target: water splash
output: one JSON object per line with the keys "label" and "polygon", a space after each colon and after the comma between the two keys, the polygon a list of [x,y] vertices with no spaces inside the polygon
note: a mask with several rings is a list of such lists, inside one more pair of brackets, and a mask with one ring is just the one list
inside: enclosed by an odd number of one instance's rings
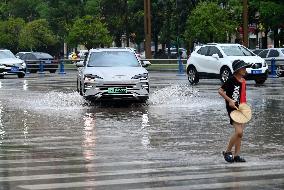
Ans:
{"label": "water splash", "polygon": [[200,96],[198,90],[189,85],[185,84],[176,84],[178,85],[174,85],[167,87],[163,88],[153,92],[150,96],[149,100],[149,104],[155,105],[168,104],[174,104],[178,103],[179,104],[183,104],[193,100],[193,97],[198,97]]}
{"label": "water splash", "polygon": [[186,84],[177,84],[179,85],[174,85],[163,88],[153,92],[150,96],[149,101],[149,103],[154,105],[167,104],[171,104],[176,103],[178,102],[183,103],[187,101],[193,97],[197,97],[200,95],[199,94],[198,90],[194,89],[193,87]]}
{"label": "water splash", "polygon": [[151,107],[161,107],[174,110],[179,109],[195,110],[198,108],[198,110],[219,109],[223,109],[224,105],[223,99],[220,98],[217,93],[207,94],[206,93],[206,96],[199,95],[201,94],[197,88],[193,86],[186,84],[178,84],[170,86],[157,90],[151,94],[148,102]]}
{"label": "water splash", "polygon": [[78,94],[80,93],[74,92],[69,93],[61,92],[57,92],[53,91],[45,94],[39,93],[35,93],[28,95],[30,96],[25,96],[25,98],[22,97],[24,96],[17,96],[12,98],[14,99],[8,99],[9,104],[19,109],[22,109],[47,115],[53,115],[56,113],[57,115],[66,116],[68,117],[77,114],[83,110],[88,104],[83,97]]}

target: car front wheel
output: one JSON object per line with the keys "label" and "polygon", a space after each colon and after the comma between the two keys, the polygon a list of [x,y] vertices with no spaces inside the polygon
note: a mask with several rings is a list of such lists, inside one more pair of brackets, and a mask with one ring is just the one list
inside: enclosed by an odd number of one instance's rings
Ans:
{"label": "car front wheel", "polygon": [[190,67],[188,70],[187,75],[188,73],[188,80],[190,83],[190,84],[194,85],[192,84],[197,84],[199,81],[199,77],[197,72],[195,68],[194,67]]}
{"label": "car front wheel", "polygon": [[263,79],[257,79],[255,80],[256,84],[265,84],[263,83],[267,80]]}
{"label": "car front wheel", "polygon": [[225,83],[229,78],[232,74],[229,68],[227,67],[226,67],[222,69],[220,75],[221,73],[221,78],[220,79],[222,83]]}

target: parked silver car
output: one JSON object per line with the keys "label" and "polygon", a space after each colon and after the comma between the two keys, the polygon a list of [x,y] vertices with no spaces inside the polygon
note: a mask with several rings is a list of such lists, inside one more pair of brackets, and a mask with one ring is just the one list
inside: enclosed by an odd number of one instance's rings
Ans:
{"label": "parked silver car", "polygon": [[95,101],[106,100],[136,100],[144,103],[149,98],[149,88],[148,71],[144,67],[148,66],[148,64],[143,62],[138,59],[134,52],[127,48],[103,48],[101,49],[91,49],[86,57],[84,61],[76,63],[78,68],[77,79],[77,91],[84,97]]}
{"label": "parked silver car", "polygon": [[17,78],[22,78],[25,76],[26,72],[26,65],[24,61],[15,57],[15,56],[10,50],[4,49],[0,49],[0,78],[4,78],[4,75],[16,75],[19,77]]}

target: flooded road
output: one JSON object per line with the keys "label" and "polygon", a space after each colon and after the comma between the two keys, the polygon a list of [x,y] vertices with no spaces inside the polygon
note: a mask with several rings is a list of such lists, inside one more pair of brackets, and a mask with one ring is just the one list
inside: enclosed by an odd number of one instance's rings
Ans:
{"label": "flooded road", "polygon": [[217,93],[220,84],[220,80],[201,80],[198,86],[190,86],[185,76],[179,76],[174,72],[150,72],[150,98],[146,104],[123,104],[93,105],[83,99],[76,91],[76,75],[75,71],[68,71],[66,75],[52,74],[29,74],[25,79],[19,79],[11,75],[0,81],[0,188],[5,190],[24,189],[30,190],[39,189],[113,189],[117,190],[134,189],[154,190],[159,189],[168,190],[197,189],[284,189],[284,87],[284,78],[270,79],[262,86],[256,86],[253,81],[248,81],[247,92],[247,99],[253,110],[253,118],[246,126],[242,148],[242,154],[248,162],[230,164],[226,163],[221,155],[233,130],[229,124],[224,101]]}

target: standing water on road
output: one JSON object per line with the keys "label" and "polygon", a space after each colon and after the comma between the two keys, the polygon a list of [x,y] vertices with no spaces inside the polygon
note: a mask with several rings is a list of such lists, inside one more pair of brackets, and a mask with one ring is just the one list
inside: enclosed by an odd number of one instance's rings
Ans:
{"label": "standing water on road", "polygon": [[[253,109],[253,119],[246,127],[242,152],[249,163],[228,165],[224,162],[221,152],[226,146],[227,138],[233,131],[229,123],[223,99],[216,93],[220,85],[217,81],[211,82],[207,81],[196,86],[189,86],[187,80],[173,79],[167,80],[171,77],[160,75],[153,76],[149,101],[145,104],[93,104],[86,101],[75,91],[74,79],[65,78],[28,79],[26,83],[19,79],[7,79],[1,81],[0,90],[0,189],[58,189],[62,188],[73,189],[136,189],[151,188],[190,189],[206,189],[202,184],[218,188],[234,187],[235,183],[242,187],[249,185],[244,180],[255,180],[250,184],[259,184],[263,183],[275,189],[282,187],[263,179],[272,179],[283,185],[283,158],[284,154],[283,121],[283,113],[284,97],[281,82],[274,84],[273,81],[265,86],[258,87],[248,84],[248,101]],[[278,176],[274,179],[271,173]]]}

